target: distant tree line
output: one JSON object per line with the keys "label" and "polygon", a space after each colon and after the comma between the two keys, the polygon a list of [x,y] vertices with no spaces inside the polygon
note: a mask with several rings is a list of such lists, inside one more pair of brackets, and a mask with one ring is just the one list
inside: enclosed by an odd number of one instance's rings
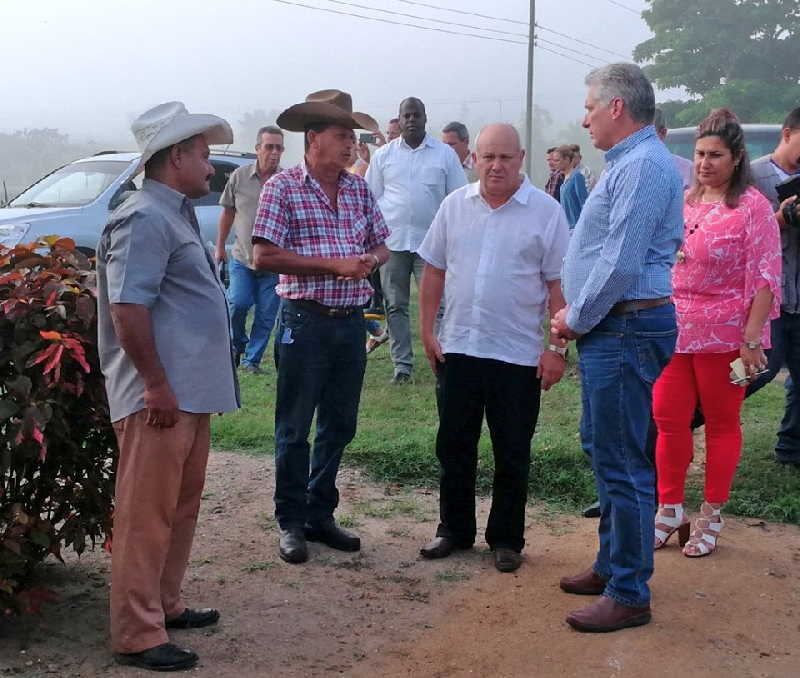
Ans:
{"label": "distant tree line", "polygon": [[68,135],[60,133],[57,129],[48,128],[22,130],[9,134],[0,133],[0,202],[5,201],[6,192],[11,199],[35,181],[58,167],[101,150],[100,146],[94,142],[78,143],[71,142]]}

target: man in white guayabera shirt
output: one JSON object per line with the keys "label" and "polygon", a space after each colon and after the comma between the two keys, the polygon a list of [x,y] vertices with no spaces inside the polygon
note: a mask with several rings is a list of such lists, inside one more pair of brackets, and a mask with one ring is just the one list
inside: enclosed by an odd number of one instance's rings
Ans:
{"label": "man in white guayabera shirt", "polygon": [[[566,349],[544,341],[543,318],[546,309],[552,316],[566,305],[560,288],[560,270],[569,239],[569,224],[557,201],[533,186],[520,170],[524,157],[517,131],[510,125],[492,124],[482,130],[476,143],[475,164],[480,179],[445,198],[418,252],[426,263],[420,294],[421,333],[426,355],[440,382],[440,421],[435,450],[441,465],[440,494],[440,522],[435,539],[420,551],[424,558],[443,558],[456,549],[471,548],[476,535],[475,494],[477,451],[484,413],[491,433],[495,463],[492,504],[484,538],[494,552],[496,568],[504,573],[516,570],[521,564],[531,445],[538,416],[540,391],[560,381],[566,365]],[[438,339],[433,328],[443,293],[446,301]]]}
{"label": "man in white guayabera shirt", "polygon": [[390,250],[390,259],[381,269],[381,281],[386,302],[387,322],[389,327],[391,356],[394,366],[392,383],[399,384],[409,381],[413,366],[413,356],[409,315],[410,280],[412,273],[419,285],[423,263],[417,251],[443,199],[451,192],[467,183],[461,162],[453,149],[425,132],[427,119],[424,104],[417,98],[407,98],[401,102],[399,112],[401,136],[376,151],[365,178],[377,200],[391,233],[386,243]]}

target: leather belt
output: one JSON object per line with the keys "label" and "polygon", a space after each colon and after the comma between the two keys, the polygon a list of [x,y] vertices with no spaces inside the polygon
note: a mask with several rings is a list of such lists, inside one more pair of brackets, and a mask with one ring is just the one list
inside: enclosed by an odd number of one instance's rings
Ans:
{"label": "leather belt", "polygon": [[360,306],[340,307],[336,307],[328,306],[312,300],[304,299],[294,299],[290,301],[299,307],[325,316],[337,318],[345,318],[363,310]]}
{"label": "leather belt", "polygon": [[650,309],[665,305],[671,303],[671,297],[660,297],[662,298],[643,299],[631,300],[619,302],[613,305],[608,315],[616,316],[635,311]]}

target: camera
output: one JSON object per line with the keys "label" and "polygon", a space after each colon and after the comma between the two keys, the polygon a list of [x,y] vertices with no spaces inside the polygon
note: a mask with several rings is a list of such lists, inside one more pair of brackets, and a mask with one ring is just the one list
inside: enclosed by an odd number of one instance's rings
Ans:
{"label": "camera", "polygon": [[800,218],[798,215],[798,201],[796,200],[784,206],[782,212],[784,220],[786,224],[795,228],[800,227]]}
{"label": "camera", "polygon": [[371,133],[361,133],[359,136],[359,143],[366,144],[370,144],[374,145],[376,142],[376,135]]}

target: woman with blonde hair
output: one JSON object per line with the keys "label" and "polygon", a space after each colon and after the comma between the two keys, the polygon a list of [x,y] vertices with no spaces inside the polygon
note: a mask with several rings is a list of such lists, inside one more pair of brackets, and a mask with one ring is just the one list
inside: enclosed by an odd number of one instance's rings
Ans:
{"label": "woman with blonde hair", "polygon": [[553,158],[556,169],[564,173],[565,178],[560,190],[560,201],[568,220],[571,230],[577,222],[588,195],[588,191],[584,175],[575,166],[576,155],[571,145],[566,144],[557,147],[553,153]]}
{"label": "woman with blonde hair", "polygon": [[[728,498],[742,448],[740,412],[747,382],[767,366],[764,350],[770,346],[769,320],[778,316],[780,299],[781,253],[779,230],[768,200],[752,185],[742,129],[736,117],[725,108],[713,111],[697,128],[694,161],[694,186],[686,192],[684,241],[673,270],[673,298],[676,308],[679,334],[674,355],[654,386],[653,414],[659,432],[656,449],[659,507],[655,520],[655,549],[662,548],[676,531],[685,557],[701,557],[714,552],[724,522],[719,511]],[[704,501],[691,529],[683,507],[685,480],[694,447],[690,425],[698,402],[705,416],[706,458]],[[732,380],[732,364],[739,359],[746,378]]]}

